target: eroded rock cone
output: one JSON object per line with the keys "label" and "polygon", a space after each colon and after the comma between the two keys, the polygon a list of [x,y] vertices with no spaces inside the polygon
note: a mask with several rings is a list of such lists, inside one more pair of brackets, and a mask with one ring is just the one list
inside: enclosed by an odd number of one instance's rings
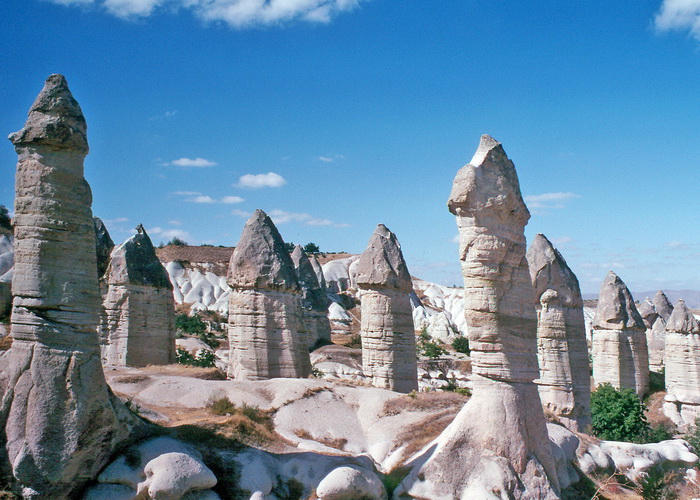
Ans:
{"label": "eroded rock cone", "polygon": [[590,378],[582,299],[578,280],[559,252],[543,234],[537,234],[527,253],[527,259],[537,302],[538,325],[537,338],[540,375],[537,383],[543,406],[570,430],[582,432],[591,424],[590,407]]}
{"label": "eroded rock cone", "polygon": [[231,258],[227,280],[232,289],[229,306],[229,339],[231,351],[228,374],[234,379],[260,380],[278,377],[307,377],[311,371],[310,361],[302,319],[301,292],[292,260],[278,231],[270,218],[261,210],[256,210],[244,227],[241,238]]}
{"label": "eroded rock cone", "polygon": [[415,332],[409,295],[412,290],[412,282],[397,237],[383,225],[379,224],[370,239],[368,246],[357,262],[356,280],[361,293],[361,327],[360,332],[362,341],[363,373],[374,386],[406,393],[418,389]]}
{"label": "eroded rock cone", "polygon": [[674,308],[668,298],[662,290],[658,290],[654,297],[653,302],[656,313],[664,319],[667,324]]}
{"label": "eroded rock cone", "polygon": [[[648,312],[648,306],[645,301],[642,305],[640,312],[647,328],[646,332],[647,340],[650,370],[661,374],[664,367],[664,355],[666,331],[666,325],[674,309],[664,292],[659,290],[654,297],[652,303],[656,317],[652,316],[647,319],[641,311]],[[651,327],[648,326],[651,322]]]}
{"label": "eroded rock cone", "polygon": [[304,329],[307,334],[307,345],[310,350],[316,346],[331,343],[331,330],[328,315],[328,301],[325,289],[320,284],[313,264],[300,245],[296,246],[291,256],[296,272],[302,295],[301,300],[303,311],[303,317]]}
{"label": "eroded rock cone", "polygon": [[100,298],[97,278],[95,233],[91,210],[91,191],[83,175],[83,160],[88,151],[85,120],[78,104],[72,96],[62,75],[51,75],[32,106],[24,129],[9,136],[18,154],[15,208],[15,269],[13,281],[14,296],[11,332],[14,342],[8,354],[7,385],[0,413],[5,434],[5,446],[12,473],[23,489],[24,497],[54,499],[71,497],[106,464],[116,447],[128,438],[138,421],[108,389],[102,369],[97,331]]}
{"label": "eroded rock cone", "polygon": [[695,424],[695,419],[700,416],[700,325],[683,300],[679,300],[672,313],[666,326],[666,337],[664,357],[665,373],[665,382],[667,395],[665,399],[664,411],[676,424],[684,426]]}
{"label": "eroded rock cone", "polygon": [[103,302],[106,318],[102,326],[103,342],[103,358],[106,365],[125,366],[140,366],[169,364],[175,362],[175,321],[173,287],[165,269],[157,257],[155,249],[143,226],[139,225],[136,234],[117,247],[112,251],[105,278],[108,289]]}
{"label": "eroded rock cone", "polygon": [[500,143],[485,134],[471,162],[457,173],[448,204],[450,211],[456,215],[460,234],[460,257],[465,287],[465,310],[471,350],[474,386],[471,398],[423,459],[402,484],[400,490],[418,498],[486,498],[551,499],[558,498],[559,485],[537,386],[532,382],[539,374],[536,355],[536,320],[534,292],[525,255],[526,244],[523,230],[530,216],[521,196],[516,170]]}
{"label": "eroded rock cone", "polygon": [[96,250],[98,274],[99,278],[101,279],[105,273],[109,264],[111,253],[115,246],[107,229],[102,220],[98,217],[93,217],[96,239]]}
{"label": "eroded rock cone", "polygon": [[649,390],[649,368],[647,342],[644,323],[635,305],[631,294],[625,284],[614,272],[610,271],[603,282],[592,325],[592,363],[595,386],[608,382],[616,388],[629,388],[634,390],[640,397]]}
{"label": "eroded rock cone", "polygon": [[659,316],[656,312],[655,307],[653,303],[649,297],[646,297],[644,301],[637,306],[638,311],[643,321],[646,328],[651,329],[654,323]]}

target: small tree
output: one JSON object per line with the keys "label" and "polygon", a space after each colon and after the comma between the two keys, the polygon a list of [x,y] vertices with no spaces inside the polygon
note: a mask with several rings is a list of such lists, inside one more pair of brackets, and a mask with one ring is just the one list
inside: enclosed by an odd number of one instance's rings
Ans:
{"label": "small tree", "polygon": [[187,246],[188,244],[187,242],[183,240],[178,237],[173,237],[167,244],[167,245],[180,246]]}
{"label": "small tree", "polygon": [[647,443],[652,432],[645,415],[646,407],[632,389],[615,389],[609,382],[601,385],[591,393],[591,405],[592,427],[593,434],[603,440],[624,441],[639,443]]}
{"label": "small tree", "polygon": [[12,228],[11,220],[10,218],[8,209],[4,205],[0,205],[0,228],[10,230],[11,232]]}
{"label": "small tree", "polygon": [[316,254],[320,253],[320,251],[319,246],[314,243],[310,242],[303,247],[303,248],[306,254]]}
{"label": "small tree", "polygon": [[458,336],[453,340],[452,345],[453,349],[457,352],[469,355],[470,351],[469,342],[467,338],[463,336]]}
{"label": "small tree", "polygon": [[287,252],[291,254],[294,250],[296,245],[292,242],[285,242],[285,245]]}

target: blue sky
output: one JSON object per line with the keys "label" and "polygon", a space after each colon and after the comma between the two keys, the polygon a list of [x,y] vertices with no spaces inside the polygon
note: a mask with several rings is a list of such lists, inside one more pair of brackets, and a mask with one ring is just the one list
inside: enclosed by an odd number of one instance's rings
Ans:
{"label": "blue sky", "polygon": [[[446,285],[460,283],[455,220],[445,207],[454,175],[471,157],[483,132],[501,141],[518,170],[521,186],[533,216],[526,230],[529,241],[539,231],[554,241],[579,277],[584,292],[596,292],[607,270],[614,269],[632,289],[679,288],[700,289],[700,235],[697,206],[700,168],[700,0],[591,0],[586,2],[453,0],[401,2],[394,0],[5,0],[0,3],[0,129],[6,135],[22,127],[29,107],[49,73],[64,73],[87,118],[91,151],[86,160],[86,175],[94,194],[93,212],[104,219],[115,241],[124,241],[141,222],[157,243],[177,235],[192,243],[235,245],[248,213],[259,207],[271,214],[286,241],[318,243],[322,250],[362,252],[377,223],[384,223],[398,235],[412,274]],[[8,140],[0,149],[0,203],[12,207],[15,154]]]}

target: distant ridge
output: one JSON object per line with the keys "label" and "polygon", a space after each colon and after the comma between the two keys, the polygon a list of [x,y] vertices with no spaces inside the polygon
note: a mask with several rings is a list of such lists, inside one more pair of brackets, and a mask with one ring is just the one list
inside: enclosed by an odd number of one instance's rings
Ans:
{"label": "distant ridge", "polygon": [[[675,305],[679,299],[683,299],[688,307],[694,309],[700,309],[700,290],[690,290],[686,289],[680,290],[676,290],[662,289],[672,304]],[[635,301],[639,302],[643,301],[646,297],[653,298],[657,291],[656,289],[652,291],[642,292],[633,291],[632,294]],[[584,300],[594,300],[598,298],[598,294],[583,294]]]}

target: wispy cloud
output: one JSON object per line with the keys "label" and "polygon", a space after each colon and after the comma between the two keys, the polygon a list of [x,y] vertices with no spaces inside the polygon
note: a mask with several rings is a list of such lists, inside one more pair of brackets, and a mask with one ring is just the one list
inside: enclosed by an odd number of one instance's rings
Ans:
{"label": "wispy cloud", "polygon": [[566,206],[565,202],[580,197],[580,195],[569,192],[555,192],[553,193],[544,193],[537,195],[530,195],[523,197],[529,209],[562,209]]}
{"label": "wispy cloud", "polygon": [[245,201],[244,198],[237,196],[226,196],[221,199],[221,203],[228,204],[234,204],[241,203]]}
{"label": "wispy cloud", "polygon": [[667,248],[676,250],[680,250],[687,249],[689,245],[681,241],[675,240],[673,241],[667,242],[664,246]]}
{"label": "wispy cloud", "polygon": [[232,210],[231,214],[239,217],[247,219],[251,217],[253,213],[238,209],[233,209],[235,210]]}
{"label": "wispy cloud", "polygon": [[351,11],[357,7],[360,0],[50,0],[59,5],[95,5],[112,15],[122,18],[145,18],[160,10],[171,12],[177,12],[179,8],[191,10],[197,17],[205,21],[225,23],[232,27],[242,29],[256,26],[277,25],[297,21],[316,23],[328,23],[340,13]]}
{"label": "wispy cloud", "polygon": [[336,161],[337,160],[342,160],[346,158],[344,155],[342,155],[324,156],[322,155],[317,157],[318,160],[327,163],[331,163]]}
{"label": "wispy cloud", "polygon": [[178,220],[172,220],[168,221],[168,223],[169,225],[180,226],[182,225],[182,222]]}
{"label": "wispy cloud", "polygon": [[[277,209],[274,209],[267,213],[276,225],[287,224],[285,223],[293,222],[309,226],[331,226],[339,228],[349,227],[349,225],[344,223],[337,223],[329,219],[315,217],[307,213],[301,213],[289,212]],[[249,218],[252,214],[246,211],[235,209],[230,212],[234,215],[244,218]]]}
{"label": "wispy cloud", "polygon": [[233,186],[241,188],[257,189],[270,187],[271,188],[277,188],[286,184],[288,182],[280,175],[274,172],[270,172],[266,174],[246,174],[240,177],[238,183]]}
{"label": "wispy cloud", "polygon": [[659,11],[656,15],[654,21],[655,27],[658,31],[687,30],[695,39],[700,40],[700,0],[664,0]]}
{"label": "wispy cloud", "polygon": [[460,237],[460,236],[458,232],[450,241],[450,242],[455,243],[459,243]]}
{"label": "wispy cloud", "polygon": [[200,195],[198,196],[194,196],[196,197],[186,199],[185,201],[190,202],[204,204],[211,204],[216,203],[216,200],[209,196],[205,195]]}
{"label": "wispy cloud", "polygon": [[169,118],[174,116],[177,114],[177,110],[172,110],[174,111],[167,111],[163,114],[156,116],[150,117],[149,120],[152,121],[161,119],[165,118]]}
{"label": "wispy cloud", "polygon": [[225,196],[219,199],[215,198],[211,196],[202,194],[201,192],[187,191],[179,191],[172,194],[190,197],[183,201],[194,203],[205,204],[216,204],[214,203],[233,204],[241,203],[246,200],[239,196],[232,196],[234,195]]}
{"label": "wispy cloud", "polygon": [[129,218],[123,217],[119,217],[117,218],[104,220],[103,222],[106,224],[117,224],[129,222]]}
{"label": "wispy cloud", "polygon": [[557,245],[564,245],[570,243],[574,241],[572,237],[564,236],[562,237],[553,238],[552,237],[551,242]]}
{"label": "wispy cloud", "polygon": [[203,193],[192,191],[178,191],[171,193],[178,196],[195,196],[200,195]]}
{"label": "wispy cloud", "polygon": [[217,165],[217,163],[200,157],[194,158],[193,159],[184,157],[172,161],[160,164],[163,166],[176,166],[186,168],[198,168],[209,167]]}
{"label": "wispy cloud", "polygon": [[178,229],[164,229],[157,226],[152,228],[147,229],[147,233],[152,236],[158,236],[160,239],[169,240],[176,237],[186,241],[190,241],[191,237],[190,233],[184,230]]}

